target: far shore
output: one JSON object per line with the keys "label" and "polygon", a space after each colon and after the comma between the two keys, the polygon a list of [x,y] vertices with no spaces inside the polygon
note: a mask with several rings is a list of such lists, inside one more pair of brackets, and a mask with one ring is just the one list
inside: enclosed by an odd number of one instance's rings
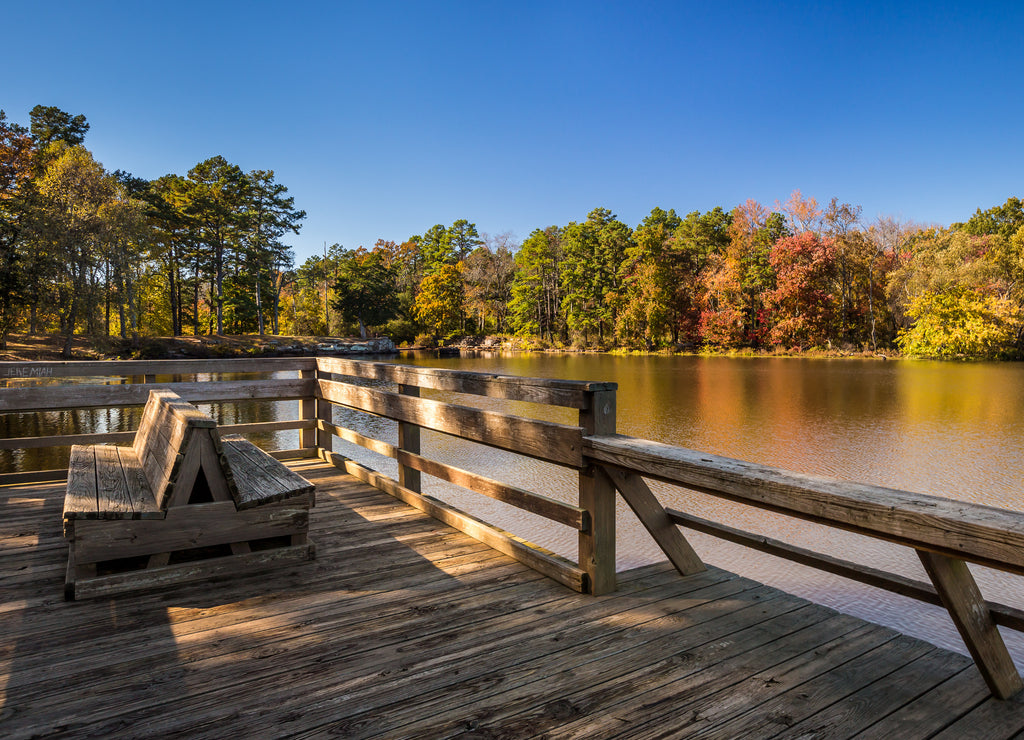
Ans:
{"label": "far shore", "polygon": [[62,356],[65,337],[61,335],[31,335],[15,334],[8,336],[6,350],[0,350],[0,361],[60,361],[68,359],[75,361],[177,359],[204,359],[228,357],[270,357],[311,356],[321,354],[356,355],[394,353],[393,345],[387,337],[372,338],[263,335],[212,335],[169,337],[141,337],[134,340],[103,336],[77,336],[73,338],[71,359]]}
{"label": "far shore", "polygon": [[[311,356],[329,354],[360,356],[383,354],[380,347],[389,347],[389,340],[384,337],[366,340],[356,337],[267,335],[212,335],[126,339],[111,337],[75,336],[70,360],[205,359],[227,357],[262,357]],[[835,349],[813,348],[739,349],[710,351],[691,348],[640,350],[612,348],[553,347],[517,338],[497,337],[471,337],[442,347],[406,346],[382,350],[386,354],[413,352],[510,352],[566,354],[611,354],[625,356],[701,356],[750,358],[767,357],[786,357],[832,359],[871,359],[884,361],[904,357],[894,350],[871,351],[852,348]],[[62,361],[63,335],[8,335],[6,350],[0,351],[0,361]]]}

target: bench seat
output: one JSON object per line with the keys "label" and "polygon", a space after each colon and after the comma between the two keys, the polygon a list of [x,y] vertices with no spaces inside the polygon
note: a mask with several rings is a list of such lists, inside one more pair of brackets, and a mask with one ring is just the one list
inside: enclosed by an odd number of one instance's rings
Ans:
{"label": "bench seat", "polygon": [[65,497],[63,515],[66,536],[68,523],[75,520],[130,519],[163,519],[166,513],[157,506],[155,497],[138,457],[133,448],[102,445],[74,445],[72,449],[69,466],[67,492]]}
{"label": "bench seat", "polygon": [[214,420],[166,389],[151,393],[133,446],[77,445],[72,449],[63,514],[63,532],[70,545],[65,597],[71,599],[199,579],[278,561],[314,558],[315,548],[307,539],[310,508],[315,504],[314,485],[242,437],[235,435],[221,438]]}
{"label": "bench seat", "polygon": [[221,437],[223,449],[229,468],[232,472],[237,491],[236,505],[239,510],[246,509],[304,494],[314,494],[314,485],[238,434]]}

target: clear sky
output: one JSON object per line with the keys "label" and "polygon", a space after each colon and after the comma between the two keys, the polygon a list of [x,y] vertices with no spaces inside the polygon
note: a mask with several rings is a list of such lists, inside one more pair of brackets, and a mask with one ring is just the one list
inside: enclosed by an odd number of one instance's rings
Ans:
{"label": "clear sky", "polygon": [[104,166],[148,178],[185,171],[218,153],[244,169],[272,169],[308,215],[301,234],[290,238],[299,261],[335,242],[350,248],[421,233],[432,225],[466,218],[491,235],[511,230],[521,241],[535,228],[584,219],[593,207],[607,207],[633,227],[655,206],[680,212],[733,206],[749,197],[770,205],[799,188],[805,195],[862,205],[867,218],[885,214],[945,225],[1024,193],[1024,3],[1016,2],[538,2],[187,2],[0,2],[4,65],[0,102],[10,119],[25,124],[36,103],[85,114],[92,127],[85,142]]}

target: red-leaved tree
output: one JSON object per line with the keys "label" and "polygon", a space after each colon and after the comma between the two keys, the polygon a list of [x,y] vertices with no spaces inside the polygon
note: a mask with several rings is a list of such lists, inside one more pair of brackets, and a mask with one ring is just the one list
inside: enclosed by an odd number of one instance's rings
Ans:
{"label": "red-leaved tree", "polygon": [[832,288],[834,284],[836,253],[834,240],[811,232],[804,232],[794,236],[782,238],[773,245],[769,260],[776,277],[776,287],[764,294],[765,305],[771,317],[770,340],[772,344],[805,347],[826,345],[831,340],[836,318],[835,302]]}

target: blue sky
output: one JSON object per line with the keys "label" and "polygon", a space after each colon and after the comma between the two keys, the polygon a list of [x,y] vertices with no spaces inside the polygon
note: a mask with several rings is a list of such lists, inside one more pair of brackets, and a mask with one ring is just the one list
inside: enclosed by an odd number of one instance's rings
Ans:
{"label": "blue sky", "polygon": [[522,241],[534,228],[584,219],[594,207],[606,207],[634,227],[655,206],[685,212],[732,206],[750,197],[770,205],[799,188],[805,195],[862,205],[867,219],[885,213],[921,222],[947,224],[1024,192],[1024,9],[1020,3],[490,2],[139,2],[47,3],[45,15],[34,3],[0,4],[7,74],[0,88],[0,108],[21,124],[38,102],[85,114],[92,127],[85,143],[105,166],[153,179],[219,154],[245,169],[273,169],[308,215],[301,235],[290,237],[299,261],[333,242],[352,248],[384,238],[397,240],[464,217],[489,234],[511,231]]}

